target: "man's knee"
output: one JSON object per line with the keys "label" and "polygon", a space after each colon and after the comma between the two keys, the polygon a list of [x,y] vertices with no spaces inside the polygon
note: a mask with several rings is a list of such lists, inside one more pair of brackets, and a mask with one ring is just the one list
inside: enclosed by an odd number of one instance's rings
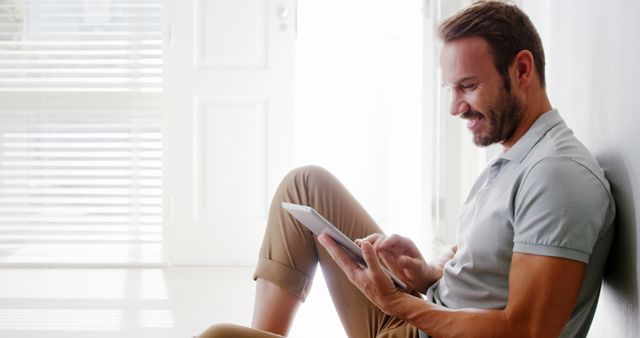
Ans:
{"label": "man's knee", "polygon": [[299,177],[300,176],[304,177],[321,176],[325,175],[330,174],[328,170],[320,166],[314,165],[307,165],[292,169],[287,176]]}
{"label": "man's knee", "polygon": [[217,324],[210,327],[196,338],[282,338],[281,336],[270,333],[241,326],[232,324]]}
{"label": "man's knee", "polygon": [[238,327],[234,325],[230,324],[217,324],[210,327],[198,336],[196,338],[227,338],[238,337]]}
{"label": "man's knee", "polygon": [[298,167],[290,171],[286,177],[285,181],[293,182],[302,183],[306,186],[310,185],[312,186],[318,183],[327,182],[327,180],[335,180],[334,176],[326,169],[320,166],[314,165],[309,165]]}

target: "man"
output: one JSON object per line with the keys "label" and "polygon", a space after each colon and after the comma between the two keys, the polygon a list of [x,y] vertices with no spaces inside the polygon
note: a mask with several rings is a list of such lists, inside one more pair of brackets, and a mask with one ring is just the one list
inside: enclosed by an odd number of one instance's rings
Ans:
{"label": "man", "polygon": [[[597,303],[604,266],[613,235],[614,202],[602,171],[584,146],[575,138],[549,102],[545,91],[544,54],[538,34],[526,15],[513,5],[496,2],[479,2],[441,23],[439,33],[444,43],[440,58],[443,81],[452,91],[451,115],[466,119],[474,142],[481,147],[500,142],[503,150],[476,181],[461,211],[457,246],[435,262],[427,263],[411,240],[395,235],[387,237],[335,178],[321,168],[307,167],[295,170],[283,180],[274,199],[256,273],[257,289],[252,329],[226,325],[211,327],[202,337],[276,337],[287,334],[297,308],[309,291],[315,268],[320,263],[337,311],[349,337],[583,337],[587,334]],[[362,249],[368,268],[361,267],[327,235],[315,237],[279,207],[282,200],[312,206],[357,242]],[[426,299],[398,290],[382,269],[383,263],[415,291],[426,295]]]}

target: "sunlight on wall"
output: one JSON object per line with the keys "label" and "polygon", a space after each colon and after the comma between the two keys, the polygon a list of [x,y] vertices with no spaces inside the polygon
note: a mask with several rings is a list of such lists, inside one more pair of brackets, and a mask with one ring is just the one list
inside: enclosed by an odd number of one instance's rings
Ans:
{"label": "sunlight on wall", "polygon": [[329,169],[343,182],[383,228],[387,233],[396,232],[419,239],[423,203],[422,188],[422,120],[421,116],[422,20],[419,1],[364,0],[348,1],[328,0],[324,1],[300,1],[298,12],[298,38],[296,42],[295,131],[294,161],[296,165],[317,164]]}

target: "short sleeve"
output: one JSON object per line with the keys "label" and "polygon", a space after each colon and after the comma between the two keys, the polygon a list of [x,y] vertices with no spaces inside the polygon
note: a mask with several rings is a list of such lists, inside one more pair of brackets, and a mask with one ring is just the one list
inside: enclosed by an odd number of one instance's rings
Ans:
{"label": "short sleeve", "polygon": [[604,224],[610,203],[608,192],[603,184],[589,169],[569,158],[560,157],[543,159],[534,166],[525,177],[516,195],[514,209],[514,252],[518,252],[571,259],[587,263]]}

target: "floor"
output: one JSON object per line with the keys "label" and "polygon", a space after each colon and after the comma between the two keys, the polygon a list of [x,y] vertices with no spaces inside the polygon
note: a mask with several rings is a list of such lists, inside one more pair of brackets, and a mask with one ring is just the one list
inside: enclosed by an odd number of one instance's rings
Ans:
{"label": "floor", "polygon": [[[136,338],[193,337],[213,323],[224,322],[248,325],[251,317],[255,284],[251,279],[252,267],[173,267],[160,269],[0,269],[0,337],[17,338],[28,338],[44,337],[50,338],[103,337]],[[346,337],[333,308],[321,274],[318,272],[312,293],[299,311],[290,337]],[[317,323],[321,318],[322,326]]]}

